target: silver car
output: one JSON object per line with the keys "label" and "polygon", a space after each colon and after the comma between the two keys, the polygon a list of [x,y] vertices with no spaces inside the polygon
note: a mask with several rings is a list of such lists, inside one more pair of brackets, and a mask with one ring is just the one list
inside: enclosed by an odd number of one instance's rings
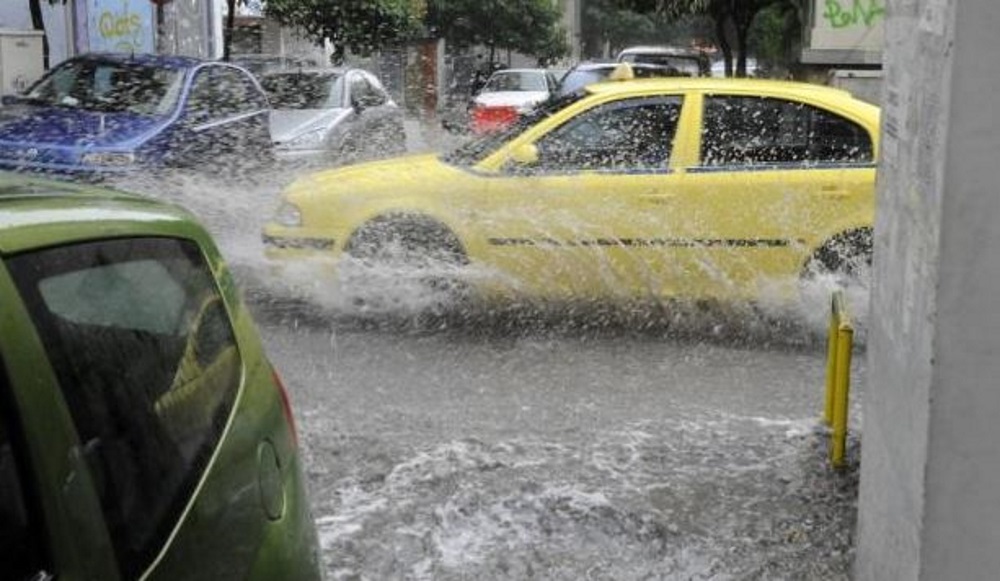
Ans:
{"label": "silver car", "polygon": [[361,69],[341,68],[325,68],[275,71],[262,74],[259,79],[272,105],[270,128],[278,159],[307,162],[334,163],[381,157],[405,152],[405,134],[402,111],[374,75]]}

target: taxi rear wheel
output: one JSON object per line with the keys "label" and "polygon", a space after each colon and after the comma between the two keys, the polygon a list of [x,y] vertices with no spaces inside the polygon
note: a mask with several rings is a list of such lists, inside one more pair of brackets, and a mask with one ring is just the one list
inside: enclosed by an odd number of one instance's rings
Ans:
{"label": "taxi rear wheel", "polygon": [[842,233],[829,240],[814,253],[807,262],[800,276],[803,283],[817,282],[825,282],[841,287],[862,286],[867,287],[870,281],[872,261],[873,245],[872,230],[865,228]]}

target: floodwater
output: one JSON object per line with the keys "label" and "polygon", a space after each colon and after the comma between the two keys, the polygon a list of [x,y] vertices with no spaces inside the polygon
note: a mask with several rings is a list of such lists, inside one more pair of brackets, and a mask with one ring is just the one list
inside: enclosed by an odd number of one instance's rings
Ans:
{"label": "floodwater", "polygon": [[[804,310],[774,314],[694,309],[572,307],[556,309],[474,307],[458,316],[414,316],[420,298],[393,313],[360,312],[321,288],[304,298],[290,291],[297,283],[319,280],[310,270],[278,276],[262,257],[259,229],[277,203],[279,190],[294,174],[280,171],[237,185],[206,176],[176,176],[167,182],[123,184],[189,206],[215,234],[254,311],[272,359],[290,391],[329,580],[435,579],[642,579],[849,579],[854,547],[860,399],[864,391],[863,347],[855,355],[848,469],[836,473],[825,463],[826,437],[818,427],[824,382],[826,289],[817,287],[815,301]],[[851,298],[863,308],[863,294]]]}

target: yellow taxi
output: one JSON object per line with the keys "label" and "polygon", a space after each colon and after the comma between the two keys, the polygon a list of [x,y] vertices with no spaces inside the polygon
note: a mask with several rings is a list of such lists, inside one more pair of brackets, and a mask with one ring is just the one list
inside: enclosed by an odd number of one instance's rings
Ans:
{"label": "yellow taxi", "polygon": [[817,270],[845,273],[870,262],[879,120],[879,108],[832,87],[761,79],[666,78],[602,82],[544,107],[502,133],[474,140],[445,155],[420,155],[338,168],[303,176],[286,187],[279,210],[262,232],[267,255],[288,261],[324,255],[340,266],[347,260],[378,264],[404,264],[424,270],[441,263],[463,267],[439,272],[455,273],[477,266],[473,287],[481,294],[551,299],[674,298],[754,300],[771,291],[787,297],[799,280]]}

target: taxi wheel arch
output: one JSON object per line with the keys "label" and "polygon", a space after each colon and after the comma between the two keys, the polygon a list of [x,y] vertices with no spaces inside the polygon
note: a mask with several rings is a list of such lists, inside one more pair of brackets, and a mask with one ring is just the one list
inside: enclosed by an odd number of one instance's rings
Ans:
{"label": "taxi wheel arch", "polygon": [[356,258],[375,261],[395,260],[403,262],[418,263],[433,260],[462,265],[468,263],[466,251],[458,236],[448,227],[439,221],[426,215],[412,214],[384,214],[367,221],[351,235],[345,247],[346,252]]}
{"label": "taxi wheel arch", "polygon": [[872,264],[873,241],[873,232],[871,228],[864,227],[843,232],[831,238],[822,244],[809,258],[803,266],[800,279],[808,279],[824,273],[834,274],[840,277],[854,277]]}

